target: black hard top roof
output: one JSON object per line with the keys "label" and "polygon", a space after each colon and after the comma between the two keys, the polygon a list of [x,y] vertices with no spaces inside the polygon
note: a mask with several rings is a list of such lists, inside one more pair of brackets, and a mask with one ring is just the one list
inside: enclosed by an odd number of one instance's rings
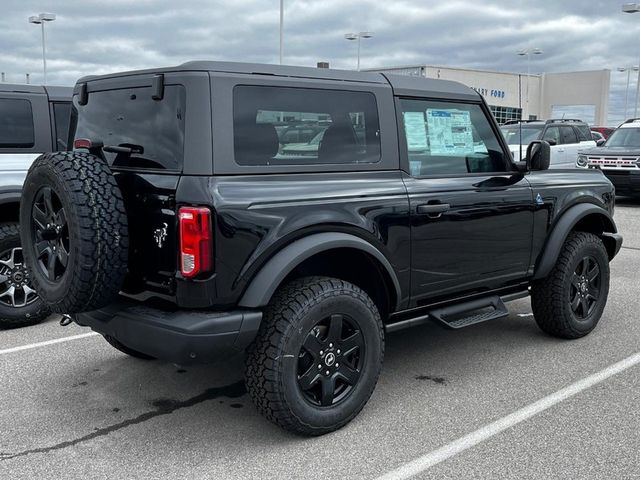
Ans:
{"label": "black hard top roof", "polygon": [[320,79],[378,84],[390,84],[396,95],[411,96],[427,96],[437,98],[446,98],[464,100],[478,101],[480,97],[478,93],[463,84],[451,81],[398,75],[384,73],[304,67],[234,62],[202,61],[192,61],[177,66],[115,73],[98,76],[87,76],[79,79],[78,83],[90,82],[96,80],[136,75],[144,75],[186,71],[199,71],[225,73],[270,75],[297,78]]}
{"label": "black hard top roof", "polygon": [[73,87],[53,86],[48,86],[25,84],[18,84],[0,83],[0,92],[2,92],[36,94],[47,94],[50,100],[57,101],[71,100],[73,93]]}

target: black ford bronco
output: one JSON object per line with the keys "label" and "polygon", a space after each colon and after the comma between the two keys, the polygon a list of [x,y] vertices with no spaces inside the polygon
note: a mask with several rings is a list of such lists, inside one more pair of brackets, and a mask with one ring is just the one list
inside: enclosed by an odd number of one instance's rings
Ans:
{"label": "black ford bronco", "polygon": [[[34,286],[49,307],[102,334],[112,346],[134,357],[157,358],[180,364],[208,362],[246,351],[246,386],[255,404],[267,418],[289,430],[312,436],[336,430],[355,417],[371,396],[382,368],[385,334],[432,320],[456,329],[509,315],[504,302],[530,295],[536,322],[546,333],[564,338],[583,337],[595,328],[605,307],[609,286],[609,264],[623,243],[613,222],[614,188],[599,170],[549,170],[549,145],[541,140],[530,144],[525,161],[516,162],[480,94],[455,82],[370,73],[230,63],[194,62],[175,67],[82,78],[75,87],[69,140],[74,150],[42,155],[28,171],[21,207],[21,235]],[[295,143],[281,141],[292,126],[312,132]]]}

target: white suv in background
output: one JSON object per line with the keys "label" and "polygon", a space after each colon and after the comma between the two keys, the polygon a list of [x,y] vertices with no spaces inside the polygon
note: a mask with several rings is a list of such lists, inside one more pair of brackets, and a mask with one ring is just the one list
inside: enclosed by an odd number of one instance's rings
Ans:
{"label": "white suv in background", "polygon": [[578,152],[590,148],[597,146],[591,134],[590,128],[585,122],[574,119],[551,119],[546,121],[540,120],[527,120],[506,122],[501,128],[515,159],[523,159],[528,145],[535,140],[546,140],[551,146],[551,161],[550,168],[575,168]]}

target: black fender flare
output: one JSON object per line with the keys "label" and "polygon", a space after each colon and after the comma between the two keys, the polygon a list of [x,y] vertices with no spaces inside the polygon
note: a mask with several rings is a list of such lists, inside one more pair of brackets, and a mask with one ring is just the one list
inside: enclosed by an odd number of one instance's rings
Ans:
{"label": "black fender flare", "polygon": [[353,235],[337,232],[325,232],[310,235],[295,241],[284,248],[266,262],[251,281],[240,301],[239,306],[247,308],[257,308],[266,306],[278,287],[288,274],[302,262],[316,254],[338,248],[354,248],[369,254],[381,263],[394,285],[397,302],[402,298],[401,294],[400,285],[394,270],[390,263],[380,250],[361,238]]}
{"label": "black fender flare", "polygon": [[[563,245],[571,231],[579,221],[589,215],[595,214],[601,216],[605,228],[603,234],[617,234],[617,228],[614,221],[607,210],[597,205],[589,203],[581,203],[571,207],[564,212],[556,223],[547,240],[544,248],[538,259],[534,273],[533,279],[536,280],[546,277],[552,269],[556,263]],[[611,258],[616,255],[619,248],[619,244],[614,250]],[[613,237],[620,238],[618,235],[609,235]]]}

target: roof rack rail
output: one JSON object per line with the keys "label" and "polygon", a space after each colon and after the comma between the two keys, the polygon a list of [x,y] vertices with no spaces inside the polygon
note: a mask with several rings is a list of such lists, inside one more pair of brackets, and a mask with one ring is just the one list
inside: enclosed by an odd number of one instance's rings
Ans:
{"label": "roof rack rail", "polygon": [[631,123],[640,122],[640,118],[630,118],[623,122],[623,124]]}
{"label": "roof rack rail", "polygon": [[526,120],[522,119],[524,120],[510,120],[502,124],[503,125],[510,125],[524,123],[540,122],[540,120]]}
{"label": "roof rack rail", "polygon": [[564,123],[577,122],[584,123],[583,120],[577,119],[566,118],[562,118],[560,119],[549,119],[544,122],[548,124],[551,123]]}

